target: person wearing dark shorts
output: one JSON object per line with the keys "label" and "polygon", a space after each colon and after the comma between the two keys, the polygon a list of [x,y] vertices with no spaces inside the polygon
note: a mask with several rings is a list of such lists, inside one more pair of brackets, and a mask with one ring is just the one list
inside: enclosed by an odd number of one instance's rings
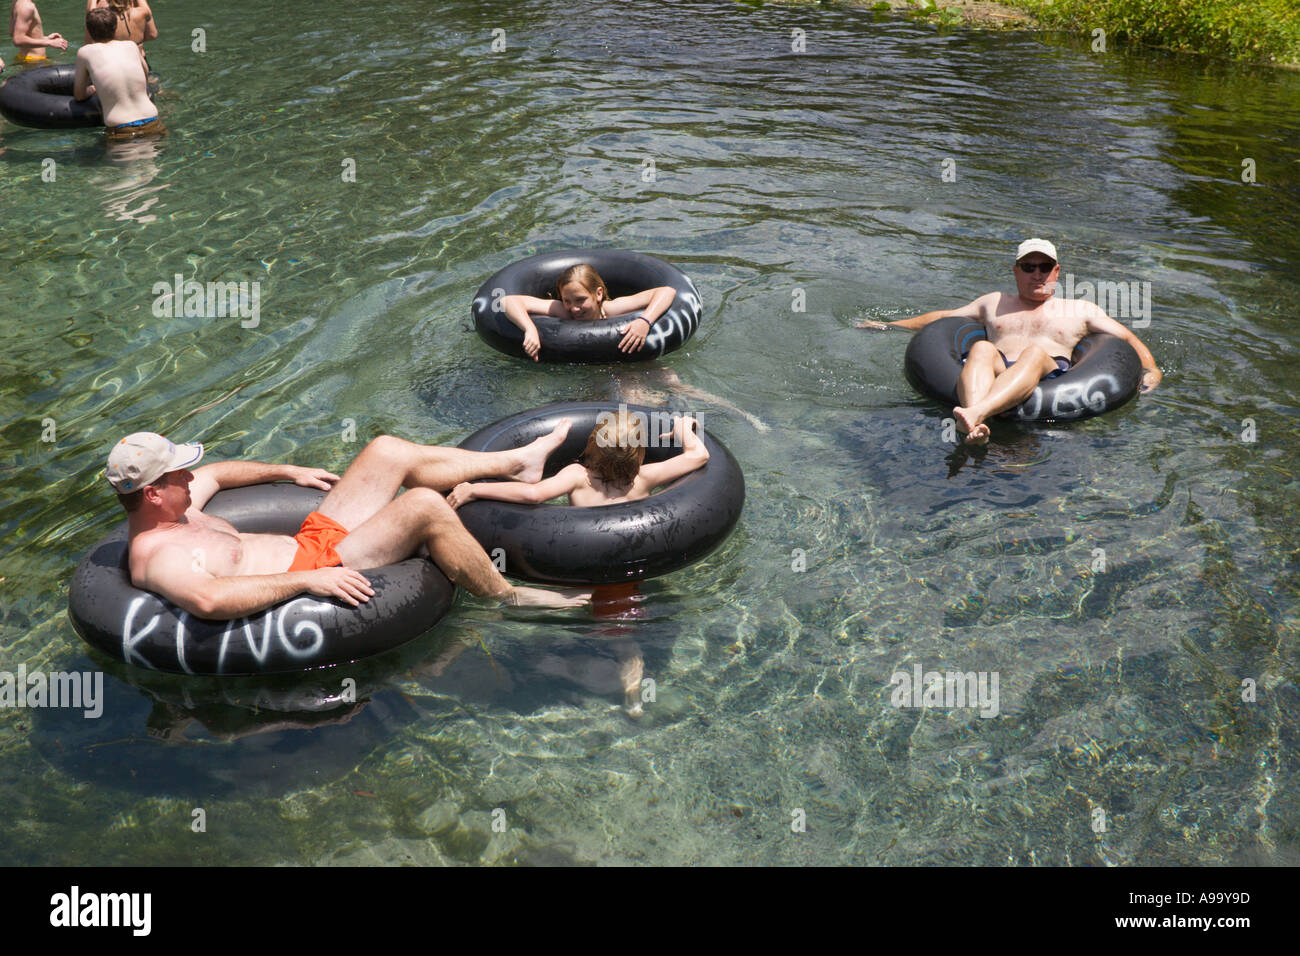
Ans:
{"label": "person wearing dark shorts", "polygon": [[[1053,371],[1051,371],[1040,380],[1051,380],[1059,376],[1070,370],[1072,364],[1069,359],[1061,356],[1051,356],[1055,361],[1058,367]],[[1006,367],[1009,368],[1014,365],[1016,360],[1009,360],[999,348],[998,353],[1001,357]],[[970,353],[965,351],[961,356],[961,364],[964,366]]]}
{"label": "person wearing dark shorts", "polygon": [[1070,369],[1069,355],[1084,336],[1096,333],[1110,334],[1130,344],[1143,364],[1141,391],[1150,391],[1163,377],[1149,349],[1129,330],[1093,303],[1083,299],[1066,300],[1054,295],[1060,267],[1055,246],[1043,238],[1030,238],[1018,244],[1013,269],[1017,290],[1014,294],[993,291],[960,308],[939,310],[887,323],[871,320],[858,323],[858,328],[888,329],[896,326],[913,332],[943,318],[968,318],[983,326],[987,338],[973,342],[968,353],[962,357],[963,369],[957,384],[957,403],[952,410],[958,428],[970,443],[987,443],[991,432],[986,420],[1025,401],[1043,380],[1057,377]]}

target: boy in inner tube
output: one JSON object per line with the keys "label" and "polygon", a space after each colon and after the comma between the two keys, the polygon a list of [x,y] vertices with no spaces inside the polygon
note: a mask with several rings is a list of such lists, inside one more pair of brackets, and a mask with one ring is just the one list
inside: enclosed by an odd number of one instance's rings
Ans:
{"label": "boy in inner tube", "polygon": [[985,420],[1025,401],[1042,380],[1059,376],[1070,368],[1070,356],[1078,342],[1089,333],[1109,333],[1126,342],[1135,350],[1143,366],[1141,392],[1154,389],[1163,378],[1150,351],[1132,332],[1093,303],[1082,299],[1064,300],[1053,295],[1061,267],[1053,243],[1034,237],[1019,244],[1013,271],[1017,285],[1017,294],[989,293],[960,308],[936,311],[887,323],[871,320],[858,323],[857,328],[885,329],[894,326],[915,331],[939,319],[954,317],[977,319],[983,324],[988,338],[976,341],[962,358],[963,368],[958,384],[958,404],[953,410],[958,429],[966,434],[968,443],[985,444],[991,432]]}

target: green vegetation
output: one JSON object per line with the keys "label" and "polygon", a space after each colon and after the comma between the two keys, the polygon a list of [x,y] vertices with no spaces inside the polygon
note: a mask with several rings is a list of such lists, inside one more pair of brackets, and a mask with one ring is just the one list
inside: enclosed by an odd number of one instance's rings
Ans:
{"label": "green vegetation", "polygon": [[1173,48],[1249,60],[1269,60],[1291,65],[1300,65],[1300,5],[1294,0],[1008,0],[1032,13],[1045,26],[1060,27],[1090,33],[1097,28],[1105,29],[1107,39],[1122,38]]}

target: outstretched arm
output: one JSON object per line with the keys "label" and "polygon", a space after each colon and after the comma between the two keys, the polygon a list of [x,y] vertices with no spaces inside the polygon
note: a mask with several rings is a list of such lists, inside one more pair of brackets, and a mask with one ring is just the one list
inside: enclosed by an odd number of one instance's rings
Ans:
{"label": "outstretched arm", "polygon": [[1087,327],[1089,332],[1107,333],[1122,339],[1134,348],[1143,366],[1143,372],[1140,391],[1144,393],[1153,390],[1161,381],[1163,376],[1156,363],[1153,355],[1134,333],[1116,320],[1110,317],[1099,307],[1087,311]]}
{"label": "outstretched arm", "polygon": [[368,600],[375,592],[365,577],[355,570],[343,567],[267,575],[216,577],[204,569],[204,556],[201,551],[187,552],[182,546],[162,549],[153,555],[139,580],[133,579],[133,584],[159,594],[192,615],[211,620],[228,620],[256,613],[303,592],[323,597],[335,597],[354,607]]}
{"label": "outstretched arm", "polygon": [[192,507],[202,510],[211,497],[221,490],[254,484],[284,480],[291,481],[301,486],[329,490],[339,477],[325,470],[282,464],[271,464],[247,461],[225,461],[202,466],[194,471],[194,479],[190,487]]}
{"label": "outstretched arm", "polygon": [[986,306],[995,305],[999,293],[991,293],[959,308],[933,311],[909,318],[886,323],[873,320],[865,320],[855,326],[856,328],[881,330],[896,327],[916,331],[937,320],[952,317],[983,318]]}
{"label": "outstretched arm", "polygon": [[709,459],[708,449],[696,434],[694,419],[680,417],[675,420],[673,429],[660,437],[674,438],[682,443],[684,449],[680,454],[666,460],[642,465],[639,474],[649,485],[651,489],[667,484],[703,466]]}
{"label": "outstretched arm", "polygon": [[457,485],[446,498],[453,508],[458,508],[467,502],[478,499],[487,499],[520,503],[539,504],[570,493],[586,482],[586,468],[576,463],[567,466],[554,476],[535,483],[521,482],[464,482]]}

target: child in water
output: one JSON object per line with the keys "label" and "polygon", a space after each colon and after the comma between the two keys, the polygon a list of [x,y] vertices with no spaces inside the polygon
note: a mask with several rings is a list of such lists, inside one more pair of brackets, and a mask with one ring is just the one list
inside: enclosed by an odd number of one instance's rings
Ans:
{"label": "child in water", "polygon": [[[579,462],[567,466],[553,477],[535,482],[483,482],[458,484],[446,498],[455,509],[476,498],[538,504],[567,494],[572,506],[595,507],[647,498],[655,488],[667,484],[705,465],[710,454],[695,432],[693,419],[676,416],[672,429],[661,436],[681,443],[683,451],[669,460],[645,464],[646,426],[645,416],[625,411],[601,417],[590,435]],[[599,671],[612,670],[609,676],[623,691],[625,713],[634,719],[642,716],[641,687],[644,669],[643,654],[624,623],[602,631],[603,636],[612,637],[615,656],[612,668],[603,666],[599,658],[572,660],[551,655],[546,660],[550,672],[589,686]],[[593,609],[598,617],[625,620],[641,618],[640,597],[635,581],[594,590]]]}
{"label": "child in water", "polygon": [[[701,467],[708,461],[709,452],[695,433],[693,419],[675,417],[673,429],[661,436],[681,443],[683,452],[662,462],[645,463],[646,425],[643,415],[624,412],[602,417],[590,435],[579,461],[564,468],[555,475],[536,482],[462,482],[454,487],[447,499],[454,509],[476,498],[538,504],[566,495],[575,507],[592,507],[639,500],[648,497],[655,488],[665,485]],[[565,418],[561,435],[567,435],[569,420]]]}
{"label": "child in water", "polygon": [[572,267],[561,274],[556,283],[556,299],[544,299],[521,294],[507,295],[500,302],[507,318],[524,332],[523,350],[535,361],[539,361],[540,342],[537,330],[530,317],[530,313],[577,320],[595,320],[620,316],[635,312],[640,313],[619,331],[625,333],[618,346],[621,351],[631,353],[641,349],[654,322],[672,306],[676,293],[672,287],[658,287],[630,295],[611,299],[603,281],[591,265],[581,264]]}

